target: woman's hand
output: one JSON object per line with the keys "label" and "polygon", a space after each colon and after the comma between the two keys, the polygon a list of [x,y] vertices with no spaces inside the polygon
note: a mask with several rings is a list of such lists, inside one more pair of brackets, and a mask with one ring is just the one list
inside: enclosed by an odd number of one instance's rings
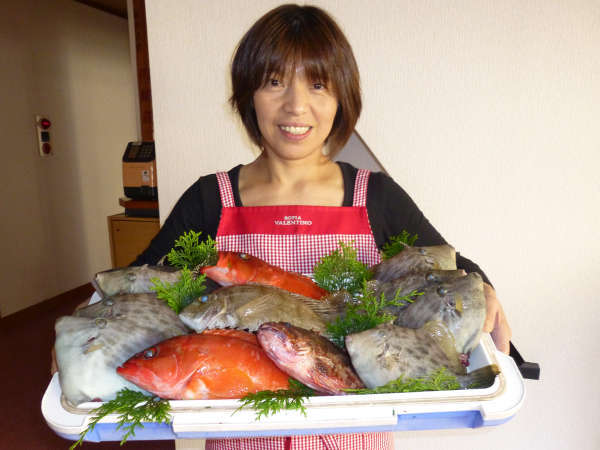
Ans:
{"label": "woman's hand", "polygon": [[494,289],[488,284],[484,282],[484,292],[486,300],[487,313],[483,328],[483,332],[490,332],[497,349],[508,355],[510,347],[509,343],[512,333],[501,305],[497,297]]}
{"label": "woman's hand", "polygon": [[[53,345],[51,352],[51,359],[50,376],[52,377],[58,370],[57,362],[56,357],[55,347]],[[76,307],[74,311],[76,311],[79,309],[86,307],[89,303],[91,299],[91,297],[90,297]]]}

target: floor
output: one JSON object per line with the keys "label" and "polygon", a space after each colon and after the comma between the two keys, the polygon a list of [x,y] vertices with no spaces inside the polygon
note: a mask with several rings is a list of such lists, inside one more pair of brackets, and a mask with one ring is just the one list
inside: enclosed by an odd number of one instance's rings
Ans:
{"label": "floor", "polygon": [[[6,317],[0,320],[0,386],[2,390],[2,400],[0,410],[0,448],[5,449],[19,449],[29,450],[46,449],[53,450],[68,449],[73,443],[56,435],[46,423],[40,408],[42,396],[50,380],[50,353],[54,340],[54,322],[60,316],[70,314],[76,306],[92,294],[93,288],[88,284]],[[116,442],[91,443],[86,441],[79,449],[167,450],[175,449],[175,441],[129,441],[122,447]]]}

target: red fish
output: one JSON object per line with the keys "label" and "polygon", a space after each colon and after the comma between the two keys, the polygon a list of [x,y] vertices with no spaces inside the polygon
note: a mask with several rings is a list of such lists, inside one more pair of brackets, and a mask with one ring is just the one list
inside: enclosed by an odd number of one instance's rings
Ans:
{"label": "red fish", "polygon": [[253,393],[263,390],[289,389],[288,375],[276,367],[262,349],[253,334],[237,330],[212,330],[203,333],[180,336],[166,340],[137,354],[124,363],[117,371],[120,375],[140,387],[162,398],[169,399],[221,399],[240,398],[249,393]]}
{"label": "red fish", "polygon": [[297,380],[321,393],[336,395],[344,395],[345,389],[364,388],[363,384],[353,369],[348,355],[328,340],[317,333],[297,327],[285,322],[269,322],[261,324],[257,332],[258,341],[268,355],[276,365]]}
{"label": "red fish", "polygon": [[201,268],[201,272],[220,284],[226,286],[250,283],[262,284],[274,286],[315,299],[320,299],[329,293],[321,288],[309,278],[302,275],[284,270],[246,253],[230,252],[219,252],[219,258],[216,265]]}

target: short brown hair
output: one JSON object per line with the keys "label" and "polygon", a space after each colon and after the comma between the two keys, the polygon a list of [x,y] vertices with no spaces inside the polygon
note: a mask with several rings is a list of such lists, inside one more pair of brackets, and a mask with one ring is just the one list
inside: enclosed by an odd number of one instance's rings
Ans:
{"label": "short brown hair", "polygon": [[285,74],[292,67],[299,63],[303,65],[307,76],[311,81],[321,81],[333,90],[338,100],[338,109],[327,141],[332,155],[340,150],[348,140],[353,131],[362,107],[359,72],[351,47],[338,25],[325,11],[313,6],[301,6],[289,4],[277,7],[264,15],[251,27],[241,40],[234,55],[231,68],[232,92],[230,103],[240,115],[243,123],[252,141],[260,147],[262,137],[254,110],[253,99],[255,91],[265,85],[272,74]]}

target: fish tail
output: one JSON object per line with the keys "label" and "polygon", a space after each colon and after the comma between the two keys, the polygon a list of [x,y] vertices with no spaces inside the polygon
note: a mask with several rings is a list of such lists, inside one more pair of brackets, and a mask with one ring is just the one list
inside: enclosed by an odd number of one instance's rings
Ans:
{"label": "fish tail", "polygon": [[496,375],[500,373],[499,367],[495,364],[491,364],[480,368],[471,372],[467,375],[459,377],[459,382],[463,387],[472,389],[475,388],[486,388],[492,385],[494,382]]}

